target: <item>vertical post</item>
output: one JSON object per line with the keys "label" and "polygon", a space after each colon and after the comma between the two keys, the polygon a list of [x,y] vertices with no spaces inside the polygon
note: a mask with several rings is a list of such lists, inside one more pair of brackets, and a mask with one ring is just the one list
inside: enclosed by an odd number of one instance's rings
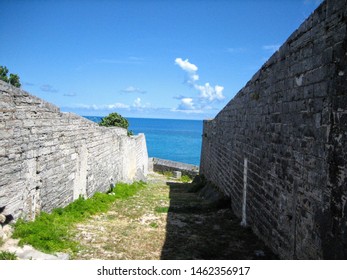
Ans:
{"label": "vertical post", "polygon": [[246,215],[246,210],[247,192],[247,179],[248,163],[247,158],[244,158],[244,166],[243,179],[244,183],[243,190],[243,196],[242,213],[242,217],[241,226],[247,226]]}

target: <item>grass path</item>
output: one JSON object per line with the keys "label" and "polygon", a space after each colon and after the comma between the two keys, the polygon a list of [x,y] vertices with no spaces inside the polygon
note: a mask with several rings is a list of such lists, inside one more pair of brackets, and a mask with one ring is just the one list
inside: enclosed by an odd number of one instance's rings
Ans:
{"label": "grass path", "polygon": [[124,200],[117,200],[108,212],[94,216],[86,221],[77,225],[75,232],[75,240],[81,244],[81,249],[71,257],[75,259],[132,260],[169,259],[269,259],[276,258],[252,233],[249,229],[239,227],[239,220],[234,217],[229,208],[216,209],[193,193],[188,192],[189,184],[169,182],[165,176],[155,173],[149,175],[147,187],[139,191],[136,195]]}

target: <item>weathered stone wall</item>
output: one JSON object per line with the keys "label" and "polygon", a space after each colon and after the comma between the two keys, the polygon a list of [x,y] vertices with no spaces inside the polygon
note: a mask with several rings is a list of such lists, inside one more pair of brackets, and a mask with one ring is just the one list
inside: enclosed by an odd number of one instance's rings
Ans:
{"label": "weathered stone wall", "polygon": [[153,171],[158,172],[163,172],[167,171],[171,172],[176,171],[180,171],[183,175],[187,175],[193,177],[199,174],[199,167],[191,164],[189,164],[163,159],[155,158],[151,158],[148,160],[152,162],[151,163]]}
{"label": "weathered stone wall", "polygon": [[233,211],[242,219],[242,223],[248,225],[277,253],[284,259],[332,259],[347,258],[347,86],[347,0],[329,0],[322,3],[317,9],[288,39],[284,44],[262,67],[245,86],[213,120],[204,122],[203,140],[200,173],[204,175],[230,197]]}
{"label": "weathered stone wall", "polygon": [[147,174],[148,158],[145,138],[144,134],[128,138],[126,129],[101,127],[95,123],[71,113],[62,113],[57,107],[14,87],[0,81],[0,207],[5,207],[4,214],[10,214],[17,218],[21,216],[32,220],[39,211],[50,211],[54,208],[64,206],[80,196],[90,197],[97,191],[106,192],[111,185],[119,181],[131,181],[135,179],[143,179]]}

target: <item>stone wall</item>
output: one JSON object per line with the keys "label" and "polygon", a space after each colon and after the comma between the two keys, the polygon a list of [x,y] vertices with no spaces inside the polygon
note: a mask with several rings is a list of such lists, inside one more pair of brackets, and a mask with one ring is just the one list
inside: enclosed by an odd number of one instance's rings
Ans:
{"label": "stone wall", "polygon": [[164,172],[168,171],[171,172],[176,171],[180,171],[183,175],[187,175],[191,177],[193,177],[199,174],[199,167],[191,164],[188,164],[164,159],[154,158],[150,158],[149,160],[151,165],[154,172]]}
{"label": "stone wall", "polygon": [[129,138],[125,129],[101,127],[95,123],[84,118],[71,113],[62,113],[57,107],[14,87],[0,81],[0,207],[5,207],[3,214],[11,215],[15,218],[22,217],[33,219],[38,212],[43,211],[50,212],[53,208],[65,206],[81,195],[85,197],[91,197],[96,191],[104,192],[108,190],[111,184],[121,181],[129,182],[138,179],[142,179],[147,175],[148,159],[145,136],[142,134]]}
{"label": "stone wall", "polygon": [[217,186],[231,198],[231,207],[244,225],[248,225],[283,259],[347,259],[347,253],[347,92],[347,0],[329,0],[322,3],[317,9],[288,39],[280,49],[276,52],[213,120],[204,122],[203,139],[200,173]]}

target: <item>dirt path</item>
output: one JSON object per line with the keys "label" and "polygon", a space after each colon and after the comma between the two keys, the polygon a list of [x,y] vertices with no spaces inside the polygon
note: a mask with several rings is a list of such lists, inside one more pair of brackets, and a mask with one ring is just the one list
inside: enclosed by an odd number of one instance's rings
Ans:
{"label": "dirt path", "polygon": [[232,214],[229,208],[217,209],[201,199],[197,194],[188,192],[189,184],[185,184],[167,180],[165,176],[157,174],[150,174],[148,181],[148,187],[140,191],[137,195],[126,200],[117,200],[109,212],[91,218],[87,223],[79,224],[76,229],[76,239],[81,243],[82,247],[80,251],[71,258],[76,259],[126,259],[130,260],[139,259],[262,259],[270,259],[275,258],[253,234],[249,229],[240,228],[238,220]]}

